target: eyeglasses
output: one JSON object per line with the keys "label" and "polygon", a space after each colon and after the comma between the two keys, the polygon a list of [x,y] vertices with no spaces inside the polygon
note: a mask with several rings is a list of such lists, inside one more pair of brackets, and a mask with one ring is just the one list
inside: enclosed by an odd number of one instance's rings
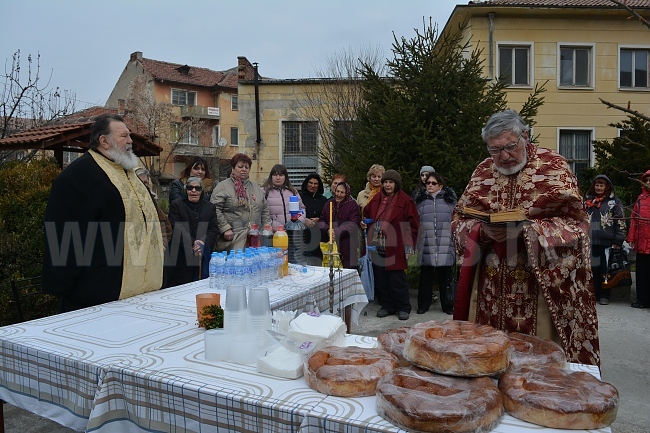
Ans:
{"label": "eyeglasses", "polygon": [[499,147],[492,147],[488,146],[487,148],[488,152],[492,155],[498,155],[503,151],[510,153],[514,151],[517,148],[518,144],[522,137],[522,135],[520,135],[517,140],[516,142],[507,144],[503,146]]}
{"label": "eyeglasses", "polygon": [[437,182],[432,181],[428,181],[427,180],[426,185],[439,185],[439,183]]}
{"label": "eyeglasses", "polygon": [[195,185],[187,185],[186,188],[187,191],[190,191],[195,190],[200,192],[203,189],[202,186],[198,185],[194,186]]}

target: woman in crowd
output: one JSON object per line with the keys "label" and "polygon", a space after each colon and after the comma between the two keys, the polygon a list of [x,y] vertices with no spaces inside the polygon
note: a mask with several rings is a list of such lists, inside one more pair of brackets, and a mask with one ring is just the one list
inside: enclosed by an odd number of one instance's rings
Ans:
{"label": "woman in crowd", "polygon": [[363,207],[381,190],[382,184],[382,176],[385,170],[383,166],[379,164],[373,164],[367,172],[367,179],[366,188],[359,192],[357,198],[357,202],[360,208],[361,213],[363,214]]}
{"label": "woman in crowd", "polygon": [[[408,267],[408,257],[413,254],[417,239],[419,227],[419,216],[414,202],[401,188],[401,176],[396,170],[386,170],[382,176],[382,189],[365,206],[363,212],[363,218],[372,218],[373,222],[368,227],[369,244],[374,246],[375,250],[371,254],[373,265],[376,298],[381,307],[376,316],[381,318],[397,313],[399,320],[408,320],[411,309],[408,286],[405,271]],[[363,221],[360,227],[365,228]]]}
{"label": "woman in crowd", "polygon": [[170,245],[168,268],[168,286],[174,286],[208,277],[208,264],[212,250],[219,232],[215,209],[215,205],[202,198],[204,194],[202,180],[197,177],[189,177],[184,184],[184,198],[178,199],[171,203],[168,216],[173,228],[172,238]]}
{"label": "woman in crowd", "polygon": [[347,184],[347,178],[345,174],[339,173],[335,173],[332,178],[331,183],[329,188],[324,194],[324,196],[328,199],[334,197],[334,193],[336,189],[336,186],[341,182],[346,182]]}
{"label": "woman in crowd", "polygon": [[305,256],[309,265],[320,266],[322,263],[322,254],[319,245],[321,238],[320,230],[318,226],[319,219],[327,200],[324,196],[324,187],[321,177],[316,173],[310,173],[302,184],[300,194],[302,201],[305,206],[305,221],[306,229],[304,233],[305,251]]}
{"label": "woman in crowd", "polygon": [[641,193],[632,207],[630,227],[627,237],[627,241],[636,252],[636,288],[637,300],[631,306],[634,308],[650,308],[650,169],[643,174],[641,180],[643,185]]}
{"label": "woman in crowd", "polygon": [[271,223],[268,205],[264,193],[257,184],[248,179],[251,163],[251,158],[241,152],[233,156],[230,162],[231,170],[231,175],[216,186],[211,197],[211,202],[215,204],[218,222],[220,237],[217,242],[217,251],[228,251],[234,249],[245,248],[249,228],[253,224],[257,224],[259,228]]}
{"label": "woman in crowd", "polygon": [[184,192],[185,194],[184,185],[189,177],[197,177],[202,180],[203,185],[204,199],[209,201],[214,187],[214,182],[211,176],[209,168],[205,159],[197,156],[192,158],[181,173],[180,178],[173,182],[170,189],[169,200],[170,205],[175,200],[179,198],[185,198]]}
{"label": "woman in crowd", "polygon": [[262,187],[265,192],[265,196],[268,204],[272,227],[275,232],[279,225],[286,225],[291,219],[291,215],[289,211],[290,196],[299,196],[299,209],[302,211],[299,216],[299,220],[304,223],[305,219],[304,211],[305,207],[297,191],[292,185],[289,178],[288,172],[285,166],[281,164],[275,164],[272,168],[266,181]]}
{"label": "woman in crowd", "polygon": [[417,314],[423,314],[429,310],[432,300],[432,286],[434,274],[437,274],[442,310],[447,314],[453,314],[453,298],[447,292],[452,266],[455,261],[455,254],[451,228],[452,215],[457,201],[456,195],[452,188],[445,187],[443,177],[438,173],[430,172],[425,179],[425,189],[415,194],[415,201],[419,216],[420,227],[417,247],[420,269]]}
{"label": "woman in crowd", "polygon": [[620,249],[625,238],[625,223],[622,202],[615,196],[613,184],[606,175],[601,174],[594,178],[589,189],[586,194],[585,204],[586,210],[590,217],[591,235],[591,251],[593,282],[596,301],[603,305],[609,305],[609,290],[604,290],[602,285],[607,269],[606,248]]}
{"label": "woman in crowd", "polygon": [[426,187],[425,182],[430,173],[434,173],[435,169],[431,166],[422,166],[420,170],[420,176],[418,180],[414,189],[411,194],[411,198],[414,200],[419,193],[426,191]]}
{"label": "woman in crowd", "polygon": [[324,205],[320,218],[319,225],[321,233],[321,239],[329,241],[330,229],[330,204],[331,202],[332,212],[331,217],[334,240],[337,243],[343,267],[349,269],[356,269],[358,266],[357,247],[358,249],[360,215],[358,206],[350,194],[350,186],[344,182],[339,182],[335,190],[335,195]]}

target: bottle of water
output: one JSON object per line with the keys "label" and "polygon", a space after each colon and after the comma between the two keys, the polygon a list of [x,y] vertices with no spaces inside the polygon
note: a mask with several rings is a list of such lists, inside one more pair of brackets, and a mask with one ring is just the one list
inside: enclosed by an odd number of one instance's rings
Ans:
{"label": "bottle of water", "polygon": [[296,264],[305,264],[306,260],[304,254],[304,240],[303,236],[306,225],[299,220],[299,214],[294,214],[285,226],[285,228],[289,238],[288,253],[288,262]]}
{"label": "bottle of water", "polygon": [[224,273],[225,277],[224,286],[226,288],[230,285],[235,284],[235,272],[234,268],[235,256],[234,251],[231,251],[226,258],[226,261]]}
{"label": "bottle of water", "polygon": [[218,270],[217,258],[218,252],[212,252],[210,261],[209,262],[209,285],[210,289],[217,289],[218,283],[218,274],[217,276]]}
{"label": "bottle of water", "polygon": [[226,274],[226,257],[225,253],[218,253],[216,257],[216,276],[217,280],[216,284],[216,288],[218,291],[225,290]]}
{"label": "bottle of water", "polygon": [[248,288],[248,283],[246,280],[246,272],[243,254],[237,253],[235,256],[234,265],[235,281],[240,284]]}
{"label": "bottle of water", "polygon": [[244,280],[246,281],[246,285],[248,289],[256,286],[256,282],[255,261],[253,252],[248,249],[244,255],[244,265],[245,273]]}
{"label": "bottle of water", "polygon": [[274,234],[272,229],[271,224],[265,224],[262,233],[262,246],[271,247],[273,246],[273,234]]}

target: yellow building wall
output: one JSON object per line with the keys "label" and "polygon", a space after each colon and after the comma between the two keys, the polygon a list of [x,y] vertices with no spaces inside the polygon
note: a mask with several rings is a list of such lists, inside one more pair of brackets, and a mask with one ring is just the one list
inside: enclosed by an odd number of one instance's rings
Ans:
{"label": "yellow building wall", "polygon": [[[608,125],[625,119],[628,115],[621,111],[607,108],[600,99],[622,106],[650,114],[650,92],[646,90],[618,90],[619,46],[642,46],[650,49],[650,31],[635,20],[630,20],[622,13],[596,17],[596,13],[567,16],[564,12],[543,14],[523,10],[500,13],[496,10],[493,20],[493,56],[494,74],[498,74],[498,59],[497,52],[499,43],[533,43],[533,86],[526,88],[508,88],[507,95],[509,108],[519,110],[527,99],[535,84],[541,85],[545,83],[544,103],[540,108],[533,131],[541,147],[558,149],[559,129],[575,129],[593,128],[596,140],[611,139],[618,136],[618,131]],[[595,52],[594,88],[560,88],[558,84],[558,66],[559,44],[593,44]],[[471,37],[473,45],[482,50],[485,75],[489,77],[489,22],[486,8],[484,13],[471,17],[465,37]],[[450,18],[450,23],[459,19],[463,14],[459,12],[457,17]]]}

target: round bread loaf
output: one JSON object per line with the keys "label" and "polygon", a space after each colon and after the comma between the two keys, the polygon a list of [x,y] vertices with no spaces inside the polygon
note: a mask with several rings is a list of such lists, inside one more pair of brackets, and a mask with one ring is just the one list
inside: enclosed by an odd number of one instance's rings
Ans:
{"label": "round bread loaf", "polygon": [[524,334],[516,332],[512,332],[507,334],[511,342],[512,348],[510,359],[510,367],[511,369],[529,365],[553,365],[561,368],[566,367],[566,356],[564,350],[556,343],[550,340],[543,339],[536,336]]}
{"label": "round bread loaf", "polygon": [[305,377],[310,388],[327,395],[346,397],[368,396],[375,395],[377,381],[398,366],[397,358],[393,355],[380,348],[362,348],[354,346],[344,347],[329,346],[314,353],[305,363]]}
{"label": "round bread loaf", "polygon": [[504,414],[501,395],[494,382],[488,377],[472,378],[463,378],[440,375],[414,367],[400,367],[380,380],[377,386],[376,404],[378,414],[389,421],[404,429],[428,432],[463,433],[489,432],[499,424]]}
{"label": "round bread loaf", "polygon": [[619,397],[615,387],[599,380],[587,372],[576,372],[557,367],[544,365],[524,367],[506,372],[499,380],[498,386],[502,394],[505,410],[513,417],[545,427],[571,429],[595,429],[609,426],[616,418]]}
{"label": "round bread loaf", "polygon": [[380,347],[396,356],[400,366],[408,366],[411,364],[403,357],[404,344],[411,327],[400,327],[400,328],[392,329],[386,331],[380,334],[377,338]]}
{"label": "round bread loaf", "polygon": [[430,321],[414,325],[407,337],[404,348],[404,357],[413,364],[427,370],[447,375],[467,377],[476,377],[502,374],[509,365],[511,343],[506,334],[488,325],[482,325],[465,321],[447,320],[445,321]]}

